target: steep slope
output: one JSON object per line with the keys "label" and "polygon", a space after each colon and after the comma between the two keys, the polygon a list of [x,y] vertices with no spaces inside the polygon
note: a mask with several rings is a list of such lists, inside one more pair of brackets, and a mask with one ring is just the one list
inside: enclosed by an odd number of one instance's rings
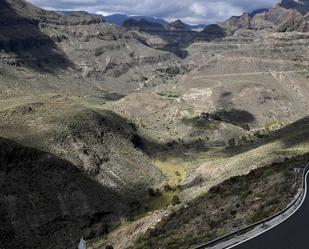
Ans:
{"label": "steep slope", "polygon": [[75,248],[77,241],[84,232],[91,238],[107,232],[121,223],[145,211],[144,206],[149,200],[148,189],[161,182],[164,178],[162,174],[141,150],[139,144],[140,138],[134,124],[111,111],[104,108],[105,101],[122,98],[126,93],[148,85],[161,83],[169,78],[186,70],[186,65],[170,53],[158,51],[142,44],[129,33],[119,28],[104,23],[100,18],[81,13],[70,16],[62,16],[50,11],[46,11],[20,0],[9,0],[0,2],[0,47],[1,53],[0,72],[1,160],[3,166],[0,181],[2,187],[0,193],[1,221],[0,237],[6,248]]}
{"label": "steep slope", "polygon": [[136,244],[130,248],[144,249],[145,248],[180,249],[193,248],[217,238],[262,219],[270,216],[285,208],[292,200],[297,191],[295,184],[295,176],[293,173],[293,167],[303,167],[301,160],[297,159],[282,163],[274,164],[264,168],[252,171],[248,174],[241,176],[233,177],[210,189],[208,193],[191,202],[185,207],[181,208],[162,220],[155,228],[151,229],[144,235],[140,236]]}
{"label": "steep slope", "polygon": [[270,9],[262,9],[249,13],[245,13],[240,16],[234,16],[224,22],[222,22],[208,26],[201,32],[192,39],[195,41],[204,41],[217,40],[234,34],[238,30],[246,29],[255,30],[270,30],[282,32],[290,32],[294,31],[305,32],[309,31],[309,26],[307,14],[309,9],[309,5],[307,1],[284,0]]}
{"label": "steep slope", "polygon": [[[37,69],[46,67],[57,69],[62,68],[64,69],[68,67],[72,64],[66,57],[57,47],[53,40],[40,30],[39,23],[36,17],[39,17],[42,13],[40,10],[31,5],[25,3],[21,1],[12,1],[14,2],[1,1],[0,6],[0,12],[1,16],[0,25],[1,32],[0,33],[0,45],[2,61],[15,65],[20,66],[23,64]],[[55,19],[57,18],[51,13],[46,13],[49,14],[48,18]],[[49,62],[46,57],[50,59]]]}
{"label": "steep slope", "polygon": [[163,180],[162,174],[137,147],[138,135],[133,125],[126,120],[107,110],[97,109],[82,104],[74,98],[55,96],[45,96],[36,99],[37,103],[30,99],[16,99],[1,103],[0,117],[1,137],[1,152],[2,171],[0,181],[2,187],[0,192],[1,214],[1,220],[5,220],[0,233],[1,242],[5,242],[5,248],[64,248],[75,248],[78,239],[85,232],[89,239],[106,233],[117,226],[123,220],[130,219],[144,210],[144,202],[147,202],[149,188]]}
{"label": "steep slope", "polygon": [[[129,33],[117,27],[104,23],[100,17],[79,13],[69,16],[62,16],[52,12],[42,10],[22,1],[1,1],[1,34],[6,34],[0,37],[1,54],[4,71],[10,71],[12,65],[21,70],[15,77],[23,76],[20,79],[31,77],[32,72],[50,73],[45,77],[51,80],[49,88],[58,88],[61,81],[70,82],[74,81],[86,90],[90,89],[96,91],[107,91],[112,90],[126,93],[146,85],[162,83],[168,78],[185,71],[186,67],[180,60],[171,54],[153,49],[146,46],[137,40]],[[50,79],[56,75],[62,79]],[[84,78],[89,82],[86,87]],[[63,84],[64,89],[70,84]],[[90,90],[84,94],[91,94]],[[30,72],[23,69],[30,69]]]}
{"label": "steep slope", "polygon": [[1,138],[0,143],[1,160],[0,179],[1,190],[0,195],[0,214],[1,218],[0,231],[0,236],[2,247],[7,249],[30,248],[75,248],[78,240],[83,233],[90,237],[104,233],[115,225],[118,219],[131,212],[127,207],[131,201],[113,190],[99,184],[69,162],[58,158],[51,154],[22,146],[5,139]]}
{"label": "steep slope", "polygon": [[302,15],[306,15],[309,11],[309,1],[307,0],[297,0],[299,1],[291,0],[281,0],[281,2],[277,5],[279,6],[286,9],[291,9],[296,10],[302,14]]}
{"label": "steep slope", "polygon": [[301,12],[299,12],[297,8],[286,8],[285,9],[281,4],[277,5],[268,12],[261,14],[257,15],[252,19],[251,24],[252,29],[257,29],[270,28],[282,32],[288,31],[289,32],[294,31],[307,32],[309,26],[308,22]]}
{"label": "steep slope", "polygon": [[[184,183],[179,183],[175,188],[175,202],[183,207],[178,210],[178,206],[168,209],[171,213],[169,217],[161,213],[161,220],[154,215],[147,218],[152,222],[145,235],[147,219],[107,236],[107,242],[125,249],[137,238],[137,230],[142,234],[133,248],[187,248],[197,243],[220,236],[233,230],[240,225],[256,221],[282,208],[293,198],[294,188],[291,171],[283,171],[273,175],[273,171],[283,167],[287,159],[296,157],[296,163],[291,159],[291,168],[303,166],[308,157],[304,159],[302,155],[309,152],[308,139],[308,118],[301,119],[309,114],[308,61],[308,33],[300,24],[306,17],[296,10],[276,6],[272,9],[230,18],[227,22],[209,26],[195,38],[193,42],[186,48],[187,55],[184,60],[195,69],[164,85],[158,85],[152,90],[145,93],[134,93],[111,104],[115,109],[138,121],[144,133],[162,145],[167,145],[170,150],[158,153],[162,158],[163,169],[172,171],[175,165],[182,165],[188,176]],[[223,181],[233,176],[248,174],[250,170],[271,165],[272,170],[260,169],[242,178],[234,178],[222,184]],[[201,195],[217,184],[221,185],[209,193],[195,200],[196,196]],[[277,196],[279,189],[285,194],[283,206],[275,199],[283,198],[283,194]],[[236,205],[239,201],[244,203],[244,209]],[[126,238],[120,243],[116,242],[119,236]],[[297,123],[287,125],[300,119]],[[290,173],[289,180],[285,178]],[[248,194],[248,188],[253,192]]]}
{"label": "steep slope", "polygon": [[[43,248],[47,244],[54,248],[62,248],[64,240],[67,247],[76,247],[76,242],[84,232],[92,238],[105,234],[115,227],[152,208],[165,208],[176,193],[183,202],[189,201],[229,177],[242,174],[286,157],[308,152],[305,132],[291,137],[284,135],[289,129],[275,133],[278,129],[309,114],[308,58],[307,16],[294,9],[277,6],[270,10],[231,18],[224,23],[210,25],[201,33],[192,32],[180,20],[164,26],[144,21],[133,21],[128,30],[105,23],[100,17],[78,12],[65,16],[42,10],[20,0],[1,1],[0,30],[1,59],[0,64],[0,117],[1,157],[4,167],[0,176],[0,215],[4,223],[0,225],[1,240],[5,237],[6,248]],[[158,49],[172,51],[183,59]],[[289,138],[298,143],[290,147]],[[22,210],[28,214],[25,223]],[[18,183],[18,193],[14,189],[14,183]],[[176,163],[169,163],[176,158]]]}

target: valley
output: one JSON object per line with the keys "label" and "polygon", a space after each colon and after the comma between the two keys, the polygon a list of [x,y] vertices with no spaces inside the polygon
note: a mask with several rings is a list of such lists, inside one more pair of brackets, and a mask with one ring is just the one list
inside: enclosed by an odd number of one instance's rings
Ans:
{"label": "valley", "polygon": [[143,20],[126,20],[122,27],[108,23],[103,18],[84,12],[61,13],[41,9],[23,0],[5,0],[0,3],[0,215],[0,240],[5,249],[26,248],[75,248],[82,235],[89,243],[89,248],[100,249],[111,245],[115,248],[190,248],[271,215],[285,207],[294,198],[300,183],[300,177],[293,174],[294,167],[303,168],[309,154],[309,48],[309,24],[307,3],[300,9],[299,2],[282,1],[271,9],[232,18],[224,22],[209,25],[201,31],[192,30],[180,21],[164,24],[156,24]]}

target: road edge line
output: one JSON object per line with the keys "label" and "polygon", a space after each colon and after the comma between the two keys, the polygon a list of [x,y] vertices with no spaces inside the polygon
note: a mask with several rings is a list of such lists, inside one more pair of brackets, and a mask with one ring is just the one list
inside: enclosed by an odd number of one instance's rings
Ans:
{"label": "road edge line", "polygon": [[255,238],[264,233],[267,232],[272,229],[276,227],[285,221],[297,212],[303,204],[307,196],[307,179],[309,172],[308,170],[305,176],[305,190],[304,195],[301,202],[293,212],[282,220],[275,225],[270,227],[267,229],[249,238],[235,244],[231,246],[227,247],[224,248],[229,249],[230,249],[242,244],[250,240]]}

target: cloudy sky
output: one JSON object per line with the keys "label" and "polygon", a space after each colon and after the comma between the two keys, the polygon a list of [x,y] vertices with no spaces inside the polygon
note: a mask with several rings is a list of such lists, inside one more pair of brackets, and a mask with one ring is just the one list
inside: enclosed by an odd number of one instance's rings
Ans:
{"label": "cloudy sky", "polygon": [[93,13],[99,13],[105,15],[116,13],[125,13],[131,15],[150,15],[164,18],[170,21],[177,19],[181,19],[188,23],[203,23],[207,24],[225,20],[233,15],[237,15],[260,8],[270,7],[280,0],[28,0],[38,6],[48,9],[75,10],[84,10]]}

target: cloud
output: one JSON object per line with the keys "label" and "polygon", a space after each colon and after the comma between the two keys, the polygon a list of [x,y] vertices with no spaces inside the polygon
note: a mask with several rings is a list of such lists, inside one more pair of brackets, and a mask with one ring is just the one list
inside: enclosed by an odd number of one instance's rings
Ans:
{"label": "cloud", "polygon": [[190,23],[212,23],[225,20],[234,15],[238,15],[261,8],[270,7],[279,0],[261,0],[257,1],[247,0],[171,0],[52,0],[28,0],[36,5],[46,9],[77,10],[84,10],[93,13],[125,13],[129,15],[148,15],[160,17],[170,20],[181,19]]}

